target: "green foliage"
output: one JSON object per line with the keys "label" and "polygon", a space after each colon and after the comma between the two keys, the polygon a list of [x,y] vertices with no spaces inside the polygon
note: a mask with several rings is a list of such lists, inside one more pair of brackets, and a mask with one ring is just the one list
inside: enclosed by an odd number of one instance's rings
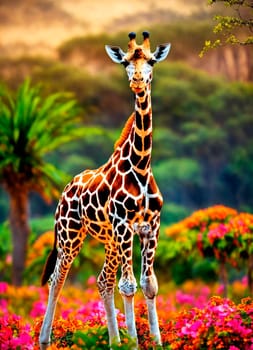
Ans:
{"label": "green foliage", "polygon": [[215,15],[213,19],[217,22],[212,31],[220,37],[214,41],[208,40],[205,41],[205,45],[200,53],[200,58],[209,50],[227,44],[253,45],[253,38],[252,34],[253,26],[253,14],[252,5],[251,1],[245,0],[208,0],[209,4],[211,5],[219,3],[223,3],[224,8],[228,11],[228,15]]}
{"label": "green foliage", "polygon": [[[42,233],[47,231],[52,230],[52,229],[54,225],[54,217],[53,212],[52,214],[47,216],[36,218],[31,219],[30,223],[31,225],[32,232],[34,232],[34,239],[35,239]],[[30,241],[32,242],[31,239]]]}
{"label": "green foliage", "polygon": [[[109,340],[108,331],[107,327],[101,326],[102,327],[97,327],[93,329],[92,327],[85,331],[78,331],[74,333],[73,338],[73,343],[78,345],[78,349],[100,350],[109,349]],[[134,349],[136,348],[136,344],[133,339],[131,339],[127,332],[127,330],[123,328],[119,329],[121,340],[121,344],[115,343],[110,346],[110,349],[124,349],[122,350]]]}
{"label": "green foliage", "polygon": [[191,159],[185,158],[172,158],[162,162],[158,164],[154,167],[154,172],[157,172],[158,181],[161,183],[168,184],[168,185],[173,182],[174,186],[176,182],[184,184],[189,183],[194,184],[195,181],[198,182],[199,172],[200,172],[198,163]]}
{"label": "green foliage", "polygon": [[214,259],[207,258],[203,259],[202,258],[200,259],[195,259],[193,262],[193,259],[190,260],[192,264],[191,265],[191,274],[193,279],[200,279],[209,283],[214,281],[217,280],[218,262]]}
{"label": "green foliage", "polygon": [[170,225],[171,224],[177,222],[181,220],[190,214],[190,210],[189,209],[185,207],[171,202],[172,203],[165,203],[163,206],[161,214],[161,219],[162,227]]}
{"label": "green foliage", "polygon": [[44,156],[65,143],[75,139],[81,136],[82,130],[75,127],[77,122],[79,121],[77,105],[75,100],[71,99],[69,94],[56,93],[50,95],[43,99],[40,94],[40,87],[36,86],[32,87],[29,80],[26,80],[20,87],[15,98],[7,91],[3,91],[1,98],[0,111],[0,181],[6,185],[9,190],[16,183],[24,184],[28,190],[34,190],[39,192],[46,198],[51,198],[55,194],[54,189],[62,185],[66,180],[66,175],[52,164],[46,162]]}
{"label": "green foliage", "polygon": [[186,203],[187,201],[186,197],[183,198],[184,194],[179,189],[183,187],[188,189],[188,193],[201,183],[201,169],[198,163],[194,159],[186,158],[169,158],[168,160],[164,160],[154,165],[153,169],[157,182],[162,189],[165,196],[171,198],[175,202],[182,202]]}
{"label": "green foliage", "polygon": [[82,37],[76,37],[65,42],[60,46],[58,50],[60,55],[60,58],[64,60],[68,59],[72,54],[76,51],[80,53],[82,52],[85,53],[89,53],[89,56],[92,61],[96,61],[98,57],[106,57],[104,54],[104,43],[109,43],[111,39],[112,38],[108,35],[103,33],[104,34],[97,35],[93,35]]}
{"label": "green foliage", "polygon": [[69,347],[73,345],[73,339],[72,341],[73,336],[73,332],[68,330],[67,330],[65,334],[65,335],[60,338],[58,336],[54,336],[54,334],[52,334],[52,339],[50,340],[54,343],[58,341],[59,345],[60,346],[64,347],[68,346]]}
{"label": "green foliage", "polygon": [[11,278],[11,255],[12,248],[11,235],[8,223],[6,222],[2,224],[0,224],[0,280],[10,282]]}

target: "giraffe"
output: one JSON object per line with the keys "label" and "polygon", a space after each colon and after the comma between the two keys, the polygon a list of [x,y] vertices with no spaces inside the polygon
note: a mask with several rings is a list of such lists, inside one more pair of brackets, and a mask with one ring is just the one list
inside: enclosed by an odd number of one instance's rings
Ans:
{"label": "giraffe", "polygon": [[147,303],[150,332],[158,345],[162,345],[156,308],[156,297],[158,290],[157,280],[154,272],[153,265],[159,233],[160,221],[160,216],[163,200],[151,170],[152,130],[151,88],[153,66],[166,58],[170,49],[170,44],[160,44],[152,54],[150,49],[149,32],[143,32],[143,42],[140,46],[136,42],[136,34],[132,32],[129,35],[128,49],[126,53],[119,47],[106,45],[105,49],[112,61],[122,64],[126,70],[131,88],[135,96],[135,110],[127,121],[119,139],[115,144],[114,151],[108,161],[98,169],[85,171],[79,174],[65,187],[56,210],[55,219],[55,238],[53,248],[46,262],[42,276],[42,286],[49,281],[49,292],[47,308],[41,328],[39,340],[41,349],[46,349],[50,343],[50,337],[57,301],[69,270],[73,261],[78,254],[85,238],[87,233],[105,245],[105,260],[102,270],[97,279],[97,286],[105,307],[110,344],[120,341],[115,309],[114,296],[117,269],[121,266],[121,276],[119,280],[118,287],[123,300],[127,328],[130,336],[134,338],[138,347],[134,308],[134,295],[137,289],[137,285],[133,270],[132,258],[133,234],[139,235],[141,251],[141,270],[140,285]]}

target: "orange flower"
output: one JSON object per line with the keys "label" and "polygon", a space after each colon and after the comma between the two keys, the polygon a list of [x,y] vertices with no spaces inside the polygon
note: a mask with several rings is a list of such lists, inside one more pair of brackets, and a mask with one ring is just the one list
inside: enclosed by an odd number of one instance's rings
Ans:
{"label": "orange flower", "polygon": [[29,266],[33,261],[39,257],[43,256],[44,250],[47,248],[52,248],[54,240],[54,232],[52,231],[48,231],[46,232],[40,236],[38,238],[33,244],[28,253],[27,262],[26,260],[26,265]]}

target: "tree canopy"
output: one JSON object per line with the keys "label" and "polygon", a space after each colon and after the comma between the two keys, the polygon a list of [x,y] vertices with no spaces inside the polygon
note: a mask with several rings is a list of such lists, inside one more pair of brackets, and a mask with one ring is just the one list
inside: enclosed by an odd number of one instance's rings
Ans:
{"label": "tree canopy", "polygon": [[69,95],[61,93],[55,93],[42,98],[40,86],[31,86],[30,80],[26,80],[19,88],[15,97],[4,88],[1,92],[0,115],[0,182],[8,194],[10,203],[9,218],[12,235],[13,249],[12,253],[13,261],[13,284],[18,285],[22,283],[22,275],[24,270],[28,239],[31,231],[29,224],[29,193],[38,192],[46,201],[59,196],[59,190],[66,182],[67,177],[59,168],[46,160],[46,155],[65,143],[75,139],[82,134],[76,123],[80,120],[76,101]]}
{"label": "tree canopy", "polygon": [[208,0],[209,5],[217,5],[220,3],[224,6],[218,7],[217,11],[220,11],[221,13],[214,16],[214,20],[218,23],[213,27],[213,31],[218,37],[215,41],[207,40],[205,42],[205,44],[200,54],[201,57],[207,51],[212,48],[215,48],[224,45],[228,44],[253,45],[253,4],[251,0]]}

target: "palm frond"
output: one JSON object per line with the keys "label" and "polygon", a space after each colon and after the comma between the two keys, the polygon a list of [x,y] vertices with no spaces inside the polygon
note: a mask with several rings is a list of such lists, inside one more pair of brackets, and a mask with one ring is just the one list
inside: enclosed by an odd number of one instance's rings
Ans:
{"label": "palm frond", "polygon": [[[17,178],[27,182],[27,186],[36,190],[46,197],[52,196],[55,190],[62,186],[65,182],[67,178],[66,174],[55,168],[52,164],[46,163],[44,158],[46,154],[55,150],[62,145],[83,136],[84,129],[79,127],[80,116],[79,115],[79,109],[75,101],[70,94],[56,93],[43,98],[42,97],[40,85],[32,86],[28,78],[18,89],[15,99],[10,93],[5,90],[1,91],[0,102],[0,182],[9,181],[9,179],[4,178],[4,174],[12,172],[17,175]],[[8,166],[8,172],[5,171]]]}

